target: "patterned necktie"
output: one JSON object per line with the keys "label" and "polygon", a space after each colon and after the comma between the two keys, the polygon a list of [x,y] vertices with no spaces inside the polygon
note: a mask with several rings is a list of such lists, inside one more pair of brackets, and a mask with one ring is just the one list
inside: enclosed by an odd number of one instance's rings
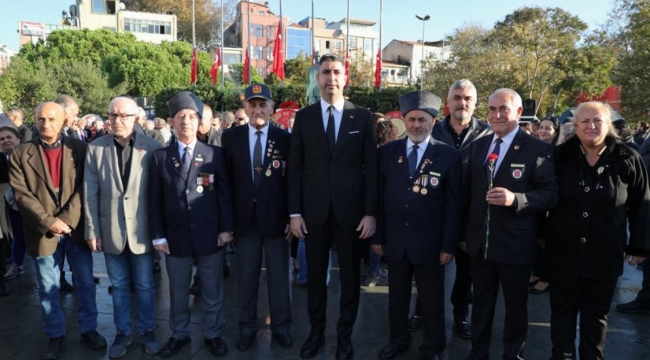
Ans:
{"label": "patterned necktie", "polygon": [[189,146],[185,146],[184,152],[182,160],[183,170],[185,174],[189,174],[189,172],[191,164],[191,150],[192,150]]}
{"label": "patterned necktie", "polygon": [[409,170],[409,174],[412,178],[417,168],[418,153],[417,150],[419,149],[419,145],[413,145],[412,150],[407,158]]}
{"label": "patterned necktie", "polygon": [[335,147],[335,122],[333,114],[334,108],[335,110],[334,106],[329,106],[328,111],[329,109],[329,114],[326,132],[327,139],[330,152],[330,155],[333,155]]}
{"label": "patterned necktie", "polygon": [[[495,144],[494,148],[490,154],[491,155],[493,154],[497,156],[497,159],[494,161],[493,168],[492,178],[496,172],[496,165],[498,161],[498,158],[500,154],[500,144],[504,141],[500,138],[497,138],[494,143],[496,143]],[[488,181],[489,184],[490,182],[490,164],[489,157],[488,155],[488,160],[486,160],[485,165],[486,177]]]}
{"label": "patterned necktie", "polygon": [[255,190],[258,189],[263,165],[262,158],[262,150],[261,139],[262,131],[259,130],[255,132],[257,139],[254,147],[253,156],[254,183]]}

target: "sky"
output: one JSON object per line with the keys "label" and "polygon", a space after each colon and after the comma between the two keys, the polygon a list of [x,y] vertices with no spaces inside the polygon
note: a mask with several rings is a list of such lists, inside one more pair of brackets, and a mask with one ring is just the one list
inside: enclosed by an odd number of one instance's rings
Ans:
{"label": "sky", "polygon": [[[474,0],[465,0],[458,3],[451,1],[423,0],[384,0],[384,18],[382,48],[393,39],[412,41],[422,39],[422,22],[416,19],[414,15],[429,15],[433,18],[425,23],[425,41],[439,40],[466,24],[477,24],[491,28],[496,22],[504,19],[506,15],[524,6],[559,7],[577,16],[592,29],[605,22],[613,0],[500,0],[496,1]],[[18,51],[18,21],[24,21],[60,24],[62,10],[67,10],[74,0],[0,0],[0,5],[3,20],[0,24],[0,44],[5,44]],[[315,16],[331,21],[339,21],[346,17],[347,13],[346,7],[348,0],[314,0]],[[350,18],[355,18],[379,21],[380,14],[379,7],[380,0],[350,0]],[[293,23],[311,15],[311,0],[282,0],[283,16],[288,16]],[[268,0],[271,11],[280,14],[280,0]]]}

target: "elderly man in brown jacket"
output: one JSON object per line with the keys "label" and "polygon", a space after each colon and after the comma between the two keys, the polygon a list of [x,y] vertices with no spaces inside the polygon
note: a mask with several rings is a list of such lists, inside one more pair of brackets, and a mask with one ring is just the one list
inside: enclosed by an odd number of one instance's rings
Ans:
{"label": "elderly man in brown jacket", "polygon": [[65,117],[63,106],[52,102],[39,104],[35,112],[35,121],[40,137],[17,147],[10,156],[10,181],[18,208],[24,220],[24,235],[28,254],[33,258],[44,320],[44,329],[49,341],[43,359],[56,359],[64,346],[65,322],[59,298],[59,267],[61,256],[67,256],[75,277],[78,305],[78,319],[82,342],[92,349],[98,349],[106,346],[106,340],[96,332],[97,322],[96,291],[92,273],[93,264],[91,251],[84,241],[81,192],[87,144],[81,141],[62,135],[61,131]]}

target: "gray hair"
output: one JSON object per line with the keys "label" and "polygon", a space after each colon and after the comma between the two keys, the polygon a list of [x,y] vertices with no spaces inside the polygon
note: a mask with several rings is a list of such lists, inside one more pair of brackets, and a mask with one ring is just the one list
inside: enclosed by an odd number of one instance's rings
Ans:
{"label": "gray hair", "polygon": [[453,91],[457,89],[464,89],[469,90],[474,92],[476,98],[477,96],[477,91],[475,86],[470,80],[466,79],[459,79],[461,80],[456,80],[451,86],[448,92],[447,100],[449,101],[451,98]]}
{"label": "gray hair", "polygon": [[517,108],[522,107],[522,100],[520,95],[514,90],[507,88],[500,88],[495,91],[490,95],[489,100],[491,100],[495,95],[504,94],[508,95],[510,98],[513,106]]}
{"label": "gray hair", "polygon": [[598,112],[603,122],[607,123],[608,127],[608,132],[605,136],[612,136],[616,138],[620,138],[619,137],[612,123],[612,115],[611,108],[607,105],[601,102],[595,101],[590,101],[583,103],[579,104],[574,113],[573,124],[577,127],[579,119],[584,111],[590,110],[594,110]]}

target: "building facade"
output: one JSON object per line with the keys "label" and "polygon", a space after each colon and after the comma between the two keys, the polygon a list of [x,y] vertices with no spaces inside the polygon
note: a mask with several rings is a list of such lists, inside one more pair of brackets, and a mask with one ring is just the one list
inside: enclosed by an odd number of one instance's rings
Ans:
{"label": "building facade", "polygon": [[415,84],[422,75],[422,69],[421,64],[423,59],[433,59],[433,61],[441,61],[448,58],[451,53],[445,49],[442,41],[432,42],[425,42],[424,45],[420,42],[416,42],[400,40],[392,40],[382,49],[382,60],[389,63],[393,63],[408,66],[407,83]]}

